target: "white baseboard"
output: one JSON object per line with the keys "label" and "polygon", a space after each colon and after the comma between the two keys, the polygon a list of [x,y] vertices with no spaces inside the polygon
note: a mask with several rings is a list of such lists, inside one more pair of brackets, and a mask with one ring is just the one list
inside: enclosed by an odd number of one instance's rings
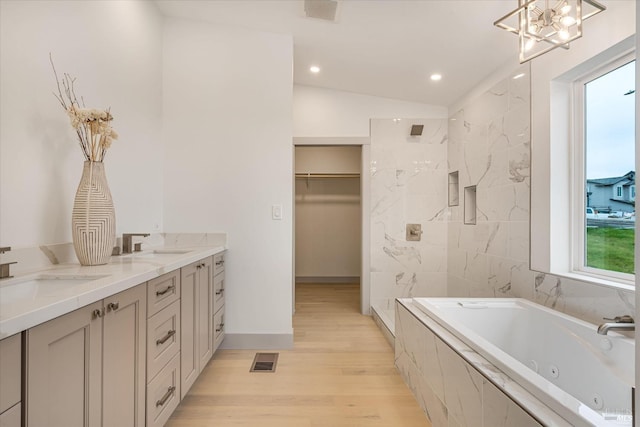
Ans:
{"label": "white baseboard", "polygon": [[349,283],[360,283],[360,277],[358,276],[337,277],[333,276],[322,276],[316,277],[300,276],[296,276],[296,283]]}
{"label": "white baseboard", "polygon": [[293,348],[293,334],[236,334],[226,333],[223,341],[220,346],[221,349],[230,349],[237,350],[244,349],[267,350],[277,350],[275,349],[285,350]]}

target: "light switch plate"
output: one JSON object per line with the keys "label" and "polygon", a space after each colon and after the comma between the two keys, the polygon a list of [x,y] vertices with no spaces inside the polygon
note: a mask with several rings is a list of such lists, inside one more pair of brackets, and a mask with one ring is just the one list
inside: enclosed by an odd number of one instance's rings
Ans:
{"label": "light switch plate", "polygon": [[275,220],[282,220],[282,205],[272,205],[272,219]]}

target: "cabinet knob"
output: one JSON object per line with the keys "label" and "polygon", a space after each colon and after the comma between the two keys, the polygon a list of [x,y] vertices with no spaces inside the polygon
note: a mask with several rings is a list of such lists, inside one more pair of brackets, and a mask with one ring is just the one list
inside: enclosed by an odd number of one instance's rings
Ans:
{"label": "cabinet knob", "polygon": [[100,308],[102,309],[97,309],[93,310],[92,315],[92,319],[100,318],[103,317],[104,313],[104,308]]}
{"label": "cabinet knob", "polygon": [[119,302],[115,302],[115,303],[112,302],[107,305],[107,312],[111,311],[115,311],[119,309]]}

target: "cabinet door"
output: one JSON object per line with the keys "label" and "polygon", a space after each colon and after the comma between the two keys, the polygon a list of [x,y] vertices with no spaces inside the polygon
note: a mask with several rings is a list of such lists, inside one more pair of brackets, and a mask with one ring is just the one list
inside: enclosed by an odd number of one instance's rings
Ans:
{"label": "cabinet door", "polygon": [[213,355],[213,287],[213,267],[212,258],[210,257],[203,260],[198,269],[198,296],[197,300],[198,306],[198,347],[199,367],[198,372],[202,371]]}
{"label": "cabinet door", "polygon": [[148,282],[148,291],[147,298],[148,308],[147,315],[150,317],[179,299],[180,295],[180,270],[175,270],[153,279]]}
{"label": "cabinet door", "polygon": [[27,330],[27,348],[26,413],[26,426],[71,427],[97,426],[101,425],[101,406],[102,402],[101,387],[102,363],[102,301],[100,301]]}
{"label": "cabinet door", "polygon": [[176,301],[147,320],[147,382],[150,382],[166,364],[180,352],[181,340],[180,311],[180,302]]}
{"label": "cabinet door", "polygon": [[104,300],[105,314],[103,320],[103,395],[102,405],[103,427],[119,427],[123,426],[142,427],[145,423],[145,393],[146,383],[145,379],[146,347],[146,299],[147,291],[146,283],[129,289]]}
{"label": "cabinet door", "polygon": [[19,402],[21,398],[21,375],[22,353],[21,348],[22,344],[20,332],[19,333],[0,341],[0,413],[2,413]]}
{"label": "cabinet door", "polygon": [[181,381],[181,398],[184,397],[199,374],[198,362],[199,360],[197,342],[197,327],[199,322],[198,311],[199,305],[197,300],[198,292],[199,270],[200,261],[181,268],[181,297],[180,301],[181,313],[181,345],[180,349],[181,359],[180,371]]}
{"label": "cabinet door", "polygon": [[225,280],[225,274],[223,271],[222,273],[214,276],[214,295],[213,312],[216,313],[224,304]]}
{"label": "cabinet door", "polygon": [[1,414],[0,415],[0,427],[21,427],[21,404],[19,403]]}

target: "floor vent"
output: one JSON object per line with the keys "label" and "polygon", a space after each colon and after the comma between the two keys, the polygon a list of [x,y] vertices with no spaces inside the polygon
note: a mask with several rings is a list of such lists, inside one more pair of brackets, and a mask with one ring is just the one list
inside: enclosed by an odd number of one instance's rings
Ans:
{"label": "floor vent", "polygon": [[251,366],[250,372],[275,372],[277,362],[278,358],[278,353],[256,353],[253,362]]}

